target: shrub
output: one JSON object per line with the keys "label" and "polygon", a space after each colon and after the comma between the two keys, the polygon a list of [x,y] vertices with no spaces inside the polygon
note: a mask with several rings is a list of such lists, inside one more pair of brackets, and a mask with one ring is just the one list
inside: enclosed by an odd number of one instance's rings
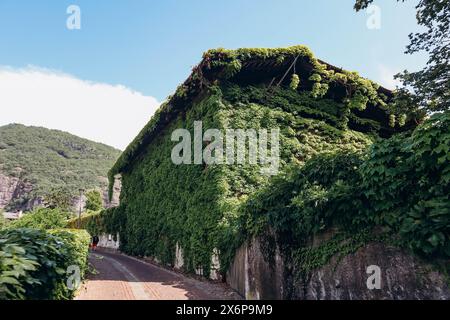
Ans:
{"label": "shrub", "polygon": [[69,214],[65,213],[58,209],[53,209],[39,208],[30,213],[26,214],[20,219],[10,223],[8,227],[11,229],[22,228],[27,228],[47,230],[52,229],[58,228],[62,228],[66,227],[67,221]]}
{"label": "shrub", "polygon": [[0,231],[0,299],[72,299],[74,292],[67,287],[67,268],[72,265],[79,266],[82,278],[86,269],[88,249],[90,238],[86,231],[60,230],[47,231],[35,229],[10,229]]}

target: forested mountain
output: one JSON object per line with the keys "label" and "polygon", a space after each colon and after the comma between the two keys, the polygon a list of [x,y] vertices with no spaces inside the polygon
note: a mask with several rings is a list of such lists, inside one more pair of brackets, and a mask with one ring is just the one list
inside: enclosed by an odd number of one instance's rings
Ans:
{"label": "forested mountain", "polygon": [[79,194],[79,189],[106,188],[106,177],[108,171],[120,154],[120,151],[109,146],[84,139],[65,132],[38,127],[28,127],[17,123],[0,127],[0,209],[4,208],[9,210],[20,209],[26,210],[41,202],[44,196],[56,189],[64,188],[75,197]]}

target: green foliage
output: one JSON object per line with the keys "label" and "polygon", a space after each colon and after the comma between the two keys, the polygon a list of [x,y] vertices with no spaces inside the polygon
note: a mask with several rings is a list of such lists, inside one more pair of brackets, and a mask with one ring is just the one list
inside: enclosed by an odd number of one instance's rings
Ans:
{"label": "green foliage", "polygon": [[[268,63],[269,71],[274,65],[278,66],[295,61],[301,60],[312,68],[312,70],[302,70],[304,74],[295,71],[298,78],[294,75],[289,84],[295,86],[300,79],[305,79],[305,84],[302,88],[309,103],[314,104],[311,100],[321,101],[326,100],[342,105],[340,109],[344,126],[338,128],[346,127],[349,110],[354,109],[363,110],[370,106],[374,109],[386,112],[386,119],[380,119],[381,126],[387,127],[388,121],[388,110],[394,110],[399,113],[391,97],[387,97],[387,90],[380,90],[379,85],[361,77],[356,73],[335,68],[319,61],[306,46],[294,46],[287,48],[266,49],[262,48],[246,48],[235,50],[227,50],[222,48],[208,51],[203,55],[203,59],[199,65],[194,68],[191,75],[159,109],[150,121],[122,154],[110,171],[108,176],[111,197],[114,180],[114,176],[127,170],[141,153],[145,151],[146,146],[153,141],[167,124],[176,119],[180,114],[184,114],[193,102],[215,90],[215,86],[221,86],[228,81],[232,82],[244,72],[252,73],[252,65]],[[302,108],[300,115],[320,113],[321,109]],[[280,69],[280,75],[272,80],[282,78],[286,70]],[[274,90],[287,91],[277,86],[272,86],[269,91]],[[270,83],[260,83],[258,78],[255,85],[266,85]],[[366,131],[365,127],[358,127],[357,130]],[[419,114],[415,116],[419,119],[423,115]],[[322,99],[329,95],[330,99]],[[386,130],[391,134],[394,130]],[[336,91],[343,92],[335,95]],[[367,130],[373,130],[372,126]],[[366,123],[363,119],[362,123]]]}
{"label": "green foliage", "polygon": [[396,119],[395,115],[391,114],[393,115],[390,115],[389,120],[389,124],[391,127],[395,127]]}
{"label": "green foliage", "polygon": [[13,229],[0,231],[0,299],[72,299],[74,292],[66,286],[67,275],[66,271],[69,266],[79,266],[83,278],[87,265],[88,246],[91,238],[85,231],[65,230],[46,231],[34,229]]}
{"label": "green foliage", "polygon": [[449,197],[450,183],[450,112],[434,115],[422,125],[417,128],[411,136],[396,136],[389,140],[377,144],[372,148],[370,156],[362,168],[364,194],[372,205],[373,216],[400,234],[410,248],[427,255],[450,255],[450,201]]}
{"label": "green foliage", "polygon": [[[232,258],[234,245],[239,245],[241,230],[239,226],[239,208],[249,196],[269,182],[269,177],[261,174],[261,165],[223,166],[211,166],[195,165],[177,166],[172,163],[170,156],[174,144],[170,139],[172,131],[177,128],[193,129],[193,122],[202,118],[204,131],[209,128],[260,129],[282,128],[280,139],[281,166],[299,166],[315,155],[328,150],[335,151],[340,149],[354,152],[363,150],[372,142],[371,137],[345,128],[345,116],[341,111],[346,105],[330,100],[316,100],[307,93],[274,87],[270,95],[265,94],[265,88],[250,86],[242,88],[231,83],[225,83],[220,87],[213,88],[208,96],[194,104],[188,111],[169,124],[162,134],[156,136],[139,160],[131,164],[122,174],[121,206],[113,211],[107,210],[100,214],[83,217],[81,226],[91,233],[105,232],[105,225],[109,224],[107,233],[115,234],[119,231],[122,251],[136,255],[157,257],[164,263],[173,264],[176,242],[184,250],[185,267],[190,271],[198,267],[208,270],[214,247],[220,250],[221,265],[225,271]],[[70,226],[77,226],[75,218]],[[333,124],[342,127],[338,130]]]}
{"label": "green foliage", "polygon": [[64,268],[71,266],[76,266],[80,267],[80,274],[81,280],[84,279],[88,266],[88,261],[89,245],[91,241],[91,237],[87,232],[73,229],[53,229],[48,231],[49,233],[59,238],[63,243],[63,249],[61,250],[64,257]]}
{"label": "green foliage", "polygon": [[85,194],[86,198],[86,202],[85,209],[87,210],[94,211],[98,211],[102,209],[103,207],[103,200],[100,191],[96,190],[90,190]]}
{"label": "green foliage", "polygon": [[201,165],[191,165],[177,166],[172,163],[170,154],[174,144],[171,140],[171,134],[175,128],[186,128],[193,131],[193,123],[198,119],[202,119],[204,129],[222,127],[215,114],[220,106],[220,101],[215,94],[199,103],[187,112],[184,120],[181,116],[166,129],[164,134],[159,135],[147,149],[146,154],[139,162],[133,164],[133,169],[123,173],[123,181],[121,195],[121,206],[114,211],[107,211],[110,215],[108,221],[117,219],[115,226],[116,230],[112,234],[120,232],[121,250],[134,255],[158,257],[163,263],[174,263],[175,246],[177,242],[184,249],[186,268],[191,271],[201,266],[206,270],[209,266],[212,252],[217,243],[215,230],[221,217],[221,213],[218,208],[218,198],[220,194],[216,182],[219,178],[220,168],[205,168]]}
{"label": "green foliage", "polygon": [[115,236],[116,234],[124,230],[121,228],[125,226],[125,221],[121,219],[125,216],[119,212],[119,208],[115,207],[95,212],[89,211],[82,215],[81,219],[75,218],[68,221],[67,226],[74,229],[83,229],[89,232],[89,234],[94,235],[111,234]]}
{"label": "green foliage", "polygon": [[[106,188],[107,184],[106,178],[98,178],[107,176],[107,172],[119,155],[119,151],[108,146],[80,138],[64,132],[36,127],[29,127],[14,124],[0,127],[0,172],[6,175],[17,177],[33,186],[32,191],[24,195],[23,199],[16,200],[24,203],[32,199],[50,194],[54,190],[64,188],[73,196],[77,196],[80,188],[87,190],[94,188]],[[11,203],[9,208],[14,209],[16,204]]]}
{"label": "green foliage", "polygon": [[450,203],[449,199],[450,181],[449,149],[450,145],[450,113],[434,115],[410,135],[397,135],[387,140],[377,142],[365,153],[342,153],[322,154],[310,160],[301,168],[294,168],[283,176],[275,177],[267,187],[258,191],[251,196],[242,207],[240,230],[247,230],[249,236],[264,234],[268,228],[276,233],[280,243],[283,247],[297,253],[303,269],[307,266],[316,267],[334,255],[338,249],[332,242],[326,244],[327,250],[323,251],[307,248],[311,237],[324,231],[337,228],[351,235],[356,235],[362,230],[370,230],[381,227],[384,232],[398,236],[397,244],[410,249],[428,259],[442,258],[447,260],[450,256]]}
{"label": "green foliage", "polygon": [[369,242],[384,241],[385,235],[374,235],[372,231],[364,229],[356,233],[347,233],[343,232],[336,235],[330,240],[326,241],[317,247],[307,246],[292,250],[292,258],[295,268],[295,276],[302,281],[307,281],[309,275],[315,270],[327,264],[332,258],[336,258],[338,261],[348,255],[354,253]]}
{"label": "green foliage", "polygon": [[269,227],[277,233],[280,243],[294,248],[304,246],[313,235],[329,229],[334,226],[344,224],[347,230],[356,229],[363,224],[351,214],[363,206],[362,200],[358,196],[359,168],[363,161],[361,153],[345,152],[319,154],[300,167],[291,167],[287,170],[285,175],[274,177],[269,185],[253,194],[242,207],[241,223],[247,230],[250,236],[261,234]]}
{"label": "green foliage", "polygon": [[[330,132],[330,136],[341,137],[347,128],[350,120],[350,126],[359,121],[358,130],[365,132],[369,132],[378,133],[382,127],[384,128],[382,123],[372,120],[361,118],[354,114],[346,104],[337,102],[331,99],[317,99],[309,92],[298,92],[282,89],[284,88],[271,88],[271,94],[267,94],[265,87],[249,86],[242,87],[231,83],[225,83],[223,87],[224,95],[229,102],[233,104],[249,104],[251,106],[255,104],[267,106],[274,110],[281,110],[285,112],[286,121],[284,121],[283,125],[292,123],[300,127],[309,119],[319,120],[325,122],[312,121],[316,126],[327,127],[326,131]],[[248,120],[251,121],[249,116]],[[249,125],[248,127],[254,128]],[[245,110],[245,108],[240,109]]]}
{"label": "green foliage", "polygon": [[406,124],[407,116],[408,115],[403,114],[401,115],[400,116],[398,122],[400,127],[402,127]]}
{"label": "green foliage", "polygon": [[366,96],[359,93],[356,93],[348,102],[348,106],[352,109],[362,110],[360,111],[366,110],[367,104],[369,100]]}
{"label": "green foliage", "polygon": [[297,90],[300,84],[300,79],[298,75],[297,74],[293,74],[291,79],[290,88],[293,90]]}
{"label": "green foliage", "polygon": [[[372,237],[359,235],[380,225],[387,232],[399,232],[402,245],[413,247],[409,238],[399,231],[403,222],[392,225],[387,224],[387,211],[379,208],[369,200],[370,192],[377,192],[364,177],[374,159],[367,149],[372,143],[379,144],[380,136],[390,136],[397,132],[399,126],[389,127],[389,115],[400,116],[399,110],[395,110],[378,85],[351,72],[335,69],[318,61],[303,46],[284,49],[268,49],[213,50],[206,53],[202,62],[183,86],[183,95],[175,94],[157,113],[119,159],[109,173],[110,183],[118,172],[122,174],[121,206],[112,211],[108,210],[86,219],[85,227],[93,232],[120,233],[121,250],[133,255],[157,257],[162,263],[173,264],[176,243],[183,249],[186,270],[191,271],[197,268],[209,269],[213,249],[219,248],[222,271],[227,269],[236,249],[247,238],[273,230],[282,248],[303,249],[313,236],[336,226],[346,230],[350,245],[337,246],[343,253],[354,249]],[[171,133],[180,127],[193,131],[193,122],[203,120],[203,129],[267,129],[280,128],[280,175],[272,178],[261,173],[261,165],[210,166],[202,165],[175,166],[170,158],[172,148]],[[309,74],[299,74],[306,83],[295,91],[286,83],[280,86],[254,80],[251,84],[243,84],[238,75],[253,62],[287,64],[298,57],[314,67]],[[437,236],[431,239],[438,246],[446,241],[439,234],[443,229],[432,220],[430,229],[439,228]],[[202,72],[213,72],[207,79]],[[436,247],[436,254],[441,254],[441,248]],[[388,200],[376,200],[381,205]],[[408,114],[410,122],[415,116]]]}
{"label": "green foliage", "polygon": [[72,196],[69,190],[63,186],[59,188],[54,188],[47,194],[43,197],[43,201],[46,207],[53,209],[58,209],[62,211],[69,212],[73,210],[72,203]]}
{"label": "green foliage", "polygon": [[328,84],[324,84],[320,83],[316,82],[318,83],[314,83],[311,93],[311,95],[315,98],[321,98],[327,94],[329,88]]}
{"label": "green foliage", "polygon": [[8,226],[9,229],[26,228],[39,229],[46,230],[58,228],[62,228],[66,227],[68,217],[71,215],[58,209],[54,209],[38,208],[31,212],[26,214],[20,219],[10,223]]}

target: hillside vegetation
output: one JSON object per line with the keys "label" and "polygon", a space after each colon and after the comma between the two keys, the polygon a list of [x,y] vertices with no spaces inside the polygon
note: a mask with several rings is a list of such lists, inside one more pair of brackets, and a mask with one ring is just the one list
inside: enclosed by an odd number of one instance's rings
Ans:
{"label": "hillside vegetation", "polygon": [[25,183],[32,184],[32,190],[24,195],[21,195],[22,199],[12,199],[21,202],[48,194],[54,188],[65,188],[73,194],[77,194],[79,188],[87,189],[94,188],[102,188],[106,186],[105,178],[109,169],[120,155],[120,151],[106,145],[83,139],[65,132],[38,127],[29,127],[17,124],[0,127],[0,173],[10,177],[16,177]]}

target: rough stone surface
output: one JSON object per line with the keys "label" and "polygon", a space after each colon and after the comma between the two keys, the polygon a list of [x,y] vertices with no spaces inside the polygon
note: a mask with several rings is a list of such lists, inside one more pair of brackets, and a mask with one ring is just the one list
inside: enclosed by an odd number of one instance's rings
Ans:
{"label": "rough stone surface", "polygon": [[[21,180],[20,178],[8,176],[0,173],[0,209],[4,209],[9,205],[15,200],[21,199],[25,195],[32,191],[32,185],[29,183]],[[30,210],[33,206],[41,204],[41,199],[34,199],[18,205],[11,209],[25,211]]]}
{"label": "rough stone surface", "polygon": [[10,202],[16,192],[16,189],[19,183],[19,179],[6,176],[0,173],[0,207],[1,209],[6,207]]}
{"label": "rough stone surface", "polygon": [[247,299],[251,300],[270,299],[283,299],[284,295],[284,263],[277,246],[275,246],[269,255],[265,253],[268,249],[269,244],[266,239],[255,238],[238,249],[234,260],[227,273],[227,282],[230,286]]}
{"label": "rough stone surface", "polygon": [[[120,203],[120,196],[122,185],[121,180],[121,176],[117,175],[115,179],[113,187],[113,191],[111,200],[109,200],[109,194],[108,189],[107,187],[102,190],[103,199],[105,207],[108,208],[117,207]],[[107,178],[103,177],[99,177],[99,179],[102,183],[103,185],[108,186],[109,183]]]}
{"label": "rough stone surface", "polygon": [[[0,209],[4,209],[14,203],[14,201],[23,198],[33,190],[33,187],[31,183],[21,180],[20,178],[8,176],[0,172]],[[107,187],[107,178],[103,177],[98,177],[99,181],[99,185],[103,185],[105,186],[102,190],[102,194],[104,205],[107,208],[118,206],[121,188],[121,180],[117,178],[114,185],[113,194],[111,201],[109,199]],[[22,203],[16,203],[10,210],[16,210],[29,211],[43,203],[42,198],[36,197]],[[75,211],[78,212],[80,207],[84,208],[86,200],[84,196],[75,196],[72,201],[72,205]]]}
{"label": "rough stone surface", "polygon": [[[345,257],[340,260],[335,256],[327,265],[313,273],[311,278],[297,298],[301,299],[338,300],[349,300],[358,299],[371,300],[375,299],[380,300],[407,300],[450,299],[450,291],[444,277],[432,271],[431,267],[399,249],[379,243],[372,243]],[[368,289],[367,281],[374,272],[367,273],[369,266],[376,266],[380,268],[381,274],[381,289]]]}
{"label": "rough stone surface", "polygon": [[[297,279],[294,275],[296,270],[282,256],[276,244],[268,243],[266,239],[257,238],[248,242],[238,249],[234,259],[227,273],[227,283],[240,294],[248,299],[350,300],[405,300],[450,299],[450,289],[443,275],[433,271],[431,267],[410,254],[399,249],[379,243],[371,243],[361,248],[355,253],[340,258],[334,257],[323,267],[315,271],[306,279]],[[380,271],[380,289],[369,289],[367,283],[373,272],[367,273],[369,266],[378,266]],[[311,246],[316,246],[327,239],[332,235],[332,231],[325,236],[312,242]],[[272,246],[272,250],[267,250],[267,245]]]}

